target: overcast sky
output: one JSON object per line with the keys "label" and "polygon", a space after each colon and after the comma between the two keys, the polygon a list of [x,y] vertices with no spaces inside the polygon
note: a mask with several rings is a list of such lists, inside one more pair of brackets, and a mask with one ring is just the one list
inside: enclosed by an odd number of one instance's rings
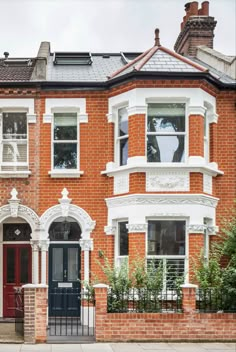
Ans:
{"label": "overcast sky", "polygon": [[[10,57],[31,57],[36,56],[41,41],[51,41],[51,51],[80,51],[103,52],[138,51],[143,51],[153,46],[154,42],[154,28],[160,28],[161,45],[172,49],[180,30],[180,24],[185,13],[184,5],[188,0],[0,0],[0,29],[0,57],[6,51],[10,52]],[[210,0],[210,15],[215,17],[217,24],[215,31],[214,49],[228,55],[236,55],[235,43],[236,23],[236,0]]]}

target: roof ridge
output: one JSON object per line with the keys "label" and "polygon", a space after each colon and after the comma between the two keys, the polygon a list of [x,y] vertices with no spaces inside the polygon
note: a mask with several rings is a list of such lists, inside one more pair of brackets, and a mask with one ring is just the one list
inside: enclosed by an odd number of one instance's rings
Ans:
{"label": "roof ridge", "polygon": [[151,50],[149,49],[147,50],[143,53],[130,62],[128,63],[124,66],[112,73],[111,75],[107,76],[109,80],[110,79],[114,77],[128,68],[134,64],[138,61],[142,59],[142,58]]}
{"label": "roof ridge", "polygon": [[160,47],[155,46],[150,49],[149,50],[149,51],[138,64],[133,68],[137,71],[140,71],[141,69],[146,63],[156,52],[159,48]]}
{"label": "roof ridge", "polygon": [[178,59],[196,68],[201,71],[205,71],[209,70],[204,67],[183,56],[165,47],[161,46],[160,49],[161,50],[170,55],[173,56]]}

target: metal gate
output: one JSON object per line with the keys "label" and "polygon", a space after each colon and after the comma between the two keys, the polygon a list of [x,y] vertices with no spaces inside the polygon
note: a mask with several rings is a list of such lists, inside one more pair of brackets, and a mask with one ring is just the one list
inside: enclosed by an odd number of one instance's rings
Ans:
{"label": "metal gate", "polygon": [[[94,339],[95,323],[95,304],[94,293],[87,290],[80,291],[78,288],[52,288],[49,293],[50,308],[50,312],[48,320],[48,341],[64,341],[89,340]],[[78,309],[74,309],[76,305]]]}
{"label": "metal gate", "polygon": [[24,336],[24,294],[23,289],[19,287],[15,287],[15,332],[20,335],[23,336]]}

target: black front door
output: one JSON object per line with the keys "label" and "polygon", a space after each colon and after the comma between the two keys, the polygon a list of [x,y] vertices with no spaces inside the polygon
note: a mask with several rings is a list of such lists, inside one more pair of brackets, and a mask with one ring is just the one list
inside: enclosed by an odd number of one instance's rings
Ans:
{"label": "black front door", "polygon": [[59,244],[50,244],[49,251],[49,316],[80,316],[80,290],[81,286],[80,277],[80,248],[79,244],[72,243],[70,244]]}

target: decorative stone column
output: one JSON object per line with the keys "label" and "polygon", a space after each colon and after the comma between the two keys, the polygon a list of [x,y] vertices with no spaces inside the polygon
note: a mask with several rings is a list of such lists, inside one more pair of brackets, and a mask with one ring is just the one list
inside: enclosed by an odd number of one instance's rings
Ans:
{"label": "decorative stone column", "polygon": [[89,251],[92,251],[93,249],[93,239],[80,239],[79,242],[81,249],[84,253],[84,280],[85,282],[89,282],[89,273],[90,269],[89,256]]}
{"label": "decorative stone column", "polygon": [[41,284],[46,284],[47,282],[47,256],[49,245],[49,240],[41,240],[39,244],[41,251]]}
{"label": "decorative stone column", "polygon": [[31,240],[32,254],[32,283],[34,284],[38,284],[39,282],[39,241],[37,240]]}

